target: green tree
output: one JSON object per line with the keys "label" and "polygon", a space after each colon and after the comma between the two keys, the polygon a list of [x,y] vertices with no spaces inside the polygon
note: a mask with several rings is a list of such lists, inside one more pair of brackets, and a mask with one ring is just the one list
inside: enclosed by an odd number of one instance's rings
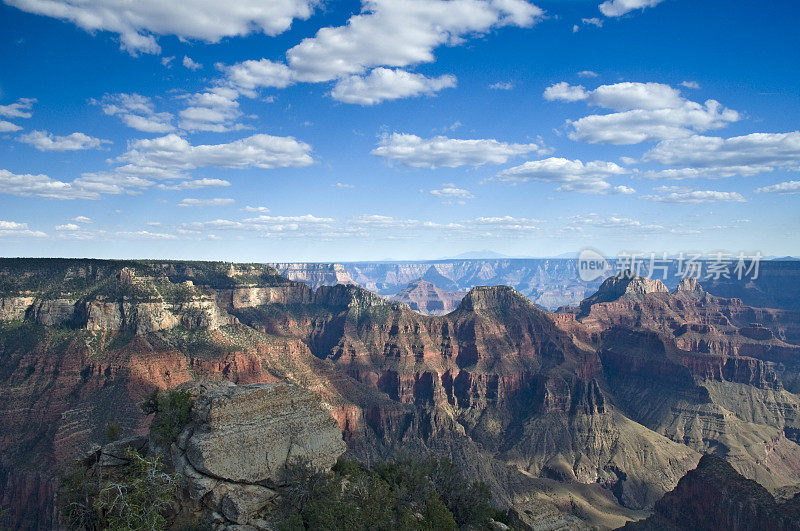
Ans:
{"label": "green tree", "polygon": [[176,487],[175,477],[165,472],[159,457],[144,457],[129,447],[125,456],[129,461],[124,475],[117,480],[107,480],[97,494],[93,506],[96,512],[105,523],[104,528],[116,531],[147,530],[160,530],[166,528],[167,521],[163,514],[171,504]]}

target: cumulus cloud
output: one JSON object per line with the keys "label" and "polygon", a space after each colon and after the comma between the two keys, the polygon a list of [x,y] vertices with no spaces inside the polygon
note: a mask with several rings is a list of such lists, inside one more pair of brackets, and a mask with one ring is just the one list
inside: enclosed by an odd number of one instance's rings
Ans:
{"label": "cumulus cloud", "polygon": [[0,133],[9,132],[13,132],[18,131],[22,129],[22,127],[8,121],[0,120]]}
{"label": "cumulus cloud", "polygon": [[458,44],[467,36],[486,32],[492,29],[505,26],[530,27],[541,19],[544,11],[524,0],[365,0],[362,13],[351,17],[345,26],[321,28],[314,37],[307,38],[286,53],[288,64],[299,80],[315,82],[326,81],[353,74],[361,74],[366,70],[377,66],[404,67],[415,64],[433,62],[433,49],[446,44]]}
{"label": "cumulus cloud", "polygon": [[452,183],[445,183],[441,188],[432,190],[429,193],[435,197],[439,198],[444,204],[466,204],[466,201],[475,197],[471,192],[456,185]]}
{"label": "cumulus cloud", "polygon": [[595,78],[599,76],[600,75],[595,72],[590,70],[585,70],[577,73],[578,77],[591,78]]}
{"label": "cumulus cloud", "polygon": [[489,85],[489,89],[496,90],[511,90],[513,89],[515,85],[511,82],[497,82]]}
{"label": "cumulus cloud", "polygon": [[729,192],[710,190],[696,190],[689,188],[669,186],[662,186],[654,189],[654,194],[640,196],[644,199],[664,203],[676,203],[691,204],[717,202],[745,202],[745,198],[740,194],[736,192]]}
{"label": "cumulus cloud", "polygon": [[11,118],[30,118],[32,114],[31,110],[33,105],[37,100],[34,98],[20,98],[14,103],[6,105],[0,105],[0,116]]}
{"label": "cumulus cloud", "polygon": [[235,200],[231,198],[216,198],[208,199],[186,198],[177,203],[179,207],[198,207],[221,206],[226,206],[234,204]]}
{"label": "cumulus cloud", "polygon": [[285,63],[266,59],[245,61],[228,66],[218,65],[226,77],[218,83],[253,98],[257,88],[282,88],[298,82],[319,82],[338,81],[330,94],[340,101],[365,105],[386,100],[432,93],[456,84],[453,76],[429,78],[402,69],[410,66],[434,61],[434,50],[443,45],[458,45],[468,38],[505,26],[529,27],[541,20],[544,13],[541,9],[523,0],[364,0],[361,13],[351,17],[345,25],[325,27],[287,51]]}
{"label": "cumulus cloud", "polygon": [[735,175],[750,176],[779,169],[800,170],[800,131],[782,133],[757,133],[736,137],[727,138],[699,136],[662,141],[644,154],[643,160],[657,162],[666,166],[679,166],[684,167],[670,171],[689,176],[714,177],[725,177]]}
{"label": "cumulus cloud", "polygon": [[19,137],[19,141],[30,145],[40,151],[73,151],[99,148],[101,145],[111,143],[110,141],[93,137],[79,132],[75,132],[65,136],[56,136],[49,132],[37,130]]}
{"label": "cumulus cloud", "polygon": [[66,223],[68,224],[58,225],[54,227],[56,231],[75,231],[80,230],[80,226],[74,223]]}
{"label": "cumulus cloud", "polygon": [[514,144],[502,142],[492,139],[476,139],[472,140],[456,139],[441,136],[425,139],[412,134],[394,133],[382,137],[377,148],[370,153],[405,166],[430,168],[445,167],[455,167],[467,165],[478,166],[488,163],[495,164],[505,163],[509,158],[532,152],[539,152],[544,150],[538,144]]}
{"label": "cumulus cloud", "polygon": [[[20,98],[14,103],[6,105],[0,105],[0,117],[13,118],[30,118],[32,114],[31,110],[33,105],[37,100],[34,98]],[[0,133],[20,131],[23,128],[9,121],[0,120]]]}
{"label": "cumulus cloud", "polygon": [[99,101],[94,101],[95,104],[100,105],[105,114],[111,116],[118,116],[129,127],[147,133],[168,133],[175,129],[171,122],[174,118],[172,114],[165,112],[156,112],[155,107],[151,99],[135,93],[129,94],[123,93],[119,94],[107,94]]}
{"label": "cumulus cloud", "polygon": [[0,238],[9,237],[34,237],[38,238],[48,236],[45,232],[30,230],[27,223],[22,223],[4,220],[0,220]]}
{"label": "cumulus cloud", "polygon": [[95,190],[84,188],[78,183],[57,181],[43,174],[16,174],[4,169],[0,169],[0,193],[11,195],[28,197],[32,196],[37,197],[57,199],[96,199],[100,196]]}
{"label": "cumulus cloud", "polygon": [[603,15],[607,17],[619,17],[637,9],[644,9],[648,7],[654,7],[664,0],[607,0],[599,5],[599,8]]}
{"label": "cumulus cloud", "polygon": [[756,193],[766,193],[789,194],[793,194],[800,193],[800,181],[789,181],[763,187],[756,189]]}
{"label": "cumulus cloud", "polygon": [[69,21],[87,31],[108,31],[120,35],[121,48],[133,54],[142,53],[157,53],[161,51],[156,39],[157,35],[174,35],[184,39],[196,39],[208,42],[218,42],[222,37],[243,36],[255,32],[261,32],[273,36],[284,32],[291,26],[293,19],[307,19],[312,13],[317,0],[285,0],[266,2],[259,0],[240,0],[234,3],[210,2],[203,0],[184,0],[180,2],[165,2],[157,0],[139,0],[135,2],[124,0],[85,0],[78,2],[70,0],[5,0],[7,4],[28,12]]}
{"label": "cumulus cloud", "polygon": [[354,75],[340,79],[335,85],[330,95],[336,100],[346,103],[365,105],[373,105],[383,101],[422,95],[431,95],[443,89],[455,87],[457,82],[455,76],[445,75],[433,78],[399,69],[374,68],[367,76]]}
{"label": "cumulus cloud", "polygon": [[72,219],[72,221],[83,224],[87,224],[92,223],[92,219],[88,217],[84,216],[78,216]]}
{"label": "cumulus cloud", "polygon": [[145,172],[150,169],[173,170],[183,170],[210,166],[217,167],[240,168],[255,167],[268,169],[282,167],[300,167],[312,164],[311,146],[292,137],[278,137],[265,134],[258,134],[228,143],[205,145],[192,145],[184,138],[175,134],[171,134],[159,138],[138,140],[131,143],[127,152],[118,157],[118,161],[127,162]]}
{"label": "cumulus cloud", "polygon": [[608,144],[632,144],[649,141],[687,137],[700,132],[723,127],[740,119],[739,113],[724,107],[716,100],[708,100],[703,104],[684,99],[679,91],[668,85],[656,83],[637,83],[627,82],[610,85],[603,85],[589,92],[581,85],[574,86],[564,81],[546,88],[544,95],[545,100],[570,102],[583,101],[587,104],[612,110],[617,112],[601,115],[590,115],[574,121],[568,120],[569,136],[572,140]]}
{"label": "cumulus cloud", "polygon": [[181,119],[180,126],[189,131],[200,131],[223,132],[245,128],[236,122],[241,115],[238,100],[239,94],[236,90],[226,87],[214,87],[205,92],[193,94],[188,97],[189,106],[178,113]]}
{"label": "cumulus cloud", "polygon": [[269,208],[265,206],[252,206],[248,205],[241,209],[241,210],[245,212],[256,213],[263,213],[265,214],[270,212]]}
{"label": "cumulus cloud", "polygon": [[198,70],[203,68],[203,65],[195,61],[188,56],[184,56],[182,62],[183,66],[188,69],[194,71]]}
{"label": "cumulus cloud", "polygon": [[606,180],[610,177],[629,174],[630,171],[612,162],[598,161],[584,162],[580,160],[571,160],[563,158],[552,157],[536,161],[528,161],[521,165],[504,170],[497,174],[500,181],[516,183],[531,181],[538,181],[560,183],[556,191],[571,191],[592,194],[630,194],[635,192],[632,188],[625,186],[613,186]]}
{"label": "cumulus cloud", "polygon": [[698,82],[694,81],[683,81],[682,83],[681,81],[681,86],[692,89],[700,89],[700,86]]}
{"label": "cumulus cloud", "polygon": [[237,90],[251,96],[255,96],[255,90],[259,88],[284,88],[294,83],[291,70],[284,64],[265,59],[259,60],[248,60],[228,66],[219,64],[218,66],[224,73],[226,77],[226,83]]}

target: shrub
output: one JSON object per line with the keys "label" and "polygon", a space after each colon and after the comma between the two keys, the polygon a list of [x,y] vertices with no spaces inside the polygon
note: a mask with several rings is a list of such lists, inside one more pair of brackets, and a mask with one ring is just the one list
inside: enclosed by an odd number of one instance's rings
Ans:
{"label": "shrub", "polygon": [[141,406],[145,414],[155,414],[151,426],[151,431],[157,445],[167,446],[175,440],[189,420],[192,403],[192,398],[190,392],[183,390],[170,390],[162,392],[157,390],[152,392]]}
{"label": "shrub", "polygon": [[353,461],[339,460],[330,473],[325,474],[315,470],[306,463],[297,463],[287,468],[284,482],[289,486],[283,491],[282,519],[278,528],[284,530],[310,529],[351,530],[411,530],[472,528],[477,529],[489,527],[489,519],[504,513],[490,504],[491,493],[485,484],[467,482],[450,460],[430,457],[415,457],[403,456],[392,462],[380,462],[367,466]]}
{"label": "shrub", "polygon": [[123,427],[119,423],[112,421],[106,425],[105,434],[107,442],[114,442],[120,439],[123,433]]}

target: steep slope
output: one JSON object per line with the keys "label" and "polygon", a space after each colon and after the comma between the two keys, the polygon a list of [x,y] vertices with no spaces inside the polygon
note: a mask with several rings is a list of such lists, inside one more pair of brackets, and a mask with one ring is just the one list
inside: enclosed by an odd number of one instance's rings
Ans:
{"label": "steep slope", "polygon": [[511,467],[533,477],[543,475],[563,480],[606,485],[616,493],[618,500],[632,507],[645,507],[667,490],[698,459],[694,452],[634,423],[610,404],[598,378],[602,378],[602,366],[595,350],[577,348],[570,337],[557,328],[551,317],[510,287],[487,287],[472,289],[453,313],[440,317],[426,317],[384,301],[357,288],[337,286],[318,290],[313,306],[301,308],[263,308],[236,316],[251,326],[275,333],[281,331],[306,340],[316,355],[334,361],[338,369],[366,385],[386,393],[391,398],[436,416],[448,429],[435,425],[422,438],[427,447],[434,447],[440,437],[455,429]]}
{"label": "steep slope", "polygon": [[772,489],[800,482],[800,448],[797,437],[800,426],[800,397],[790,391],[796,390],[800,348],[780,340],[774,335],[794,320],[793,313],[747,307],[740,302],[707,295],[691,278],[684,281],[670,294],[660,282],[637,278],[610,278],[572,314],[566,314],[559,320],[560,326],[585,342],[598,347],[608,385],[615,402],[630,418],[671,439],[704,453],[712,452],[725,457],[740,472]]}
{"label": "steep slope", "polygon": [[714,530],[718,529],[755,530],[769,529],[778,531],[800,529],[800,497],[780,503],[761,485],[740,475],[725,460],[709,455],[703,455],[696,469],[689,472],[680,480],[675,488],[655,504],[653,515],[643,520],[627,524],[623,529],[638,531],[674,529]]}
{"label": "steep slope", "polygon": [[455,309],[466,294],[466,292],[456,291],[447,291],[438,287],[429,281],[423,279],[411,283],[398,293],[389,297],[390,300],[408,305],[413,310],[428,315],[443,315]]}

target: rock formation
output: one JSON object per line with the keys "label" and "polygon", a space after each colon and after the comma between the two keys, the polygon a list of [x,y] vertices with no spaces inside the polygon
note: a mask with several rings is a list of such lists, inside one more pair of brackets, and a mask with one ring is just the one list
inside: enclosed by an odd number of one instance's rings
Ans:
{"label": "rock formation", "polygon": [[[512,508],[527,525],[545,528],[592,526],[614,527],[642,517],[706,452],[724,456],[741,474],[773,488],[800,482],[800,431],[798,317],[794,312],[750,307],[739,300],[718,298],[688,281],[670,294],[662,284],[638,279],[613,280],[581,306],[556,313],[543,312],[517,290],[500,286],[476,287],[446,316],[426,316],[351,284],[312,288],[283,278],[271,267],[253,264],[0,259],[0,501],[11,510],[13,526],[44,529],[54,526],[53,496],[57,469],[102,441],[107,423],[120,422],[126,437],[146,434],[149,421],[137,407],[153,389],[172,388],[188,382],[230,380],[239,387],[206,388],[212,399],[177,446],[176,456],[196,479],[194,492],[228,522],[251,519],[274,486],[270,474],[279,458],[309,450],[308,434],[283,446],[276,456],[250,438],[241,440],[265,456],[258,474],[246,477],[234,457],[208,461],[232,437],[240,437],[281,394],[284,384],[252,388],[245,384],[287,382],[315,393],[337,424],[350,457],[366,460],[389,457],[398,449],[450,456],[471,479],[488,482],[498,506]],[[203,489],[223,476],[247,487],[223,504],[226,493]],[[253,392],[258,409],[237,409],[237,396]],[[490,270],[467,266],[461,273],[478,278]],[[321,454],[333,455],[333,443],[322,437]],[[292,398],[299,410],[317,411],[301,398]],[[230,430],[215,422],[223,417],[243,428]]]}
{"label": "rock formation", "polygon": [[259,514],[276,496],[275,488],[282,485],[285,466],[293,462],[305,462],[320,470],[329,469],[346,449],[339,427],[328,411],[322,409],[318,396],[293,384],[275,383],[241,385],[225,384],[213,386],[198,396],[193,403],[190,424],[182,431],[172,449],[172,458],[178,473],[185,477],[188,495],[201,506],[207,515],[213,514],[216,526],[223,527],[227,524],[253,525],[258,529],[266,526],[259,523]]}
{"label": "rock formation", "polygon": [[447,291],[439,288],[435,285],[425,280],[420,280],[411,283],[402,290],[389,298],[390,300],[406,304],[413,310],[426,315],[443,315],[454,310],[466,294],[466,292],[460,291]]}
{"label": "rock formation", "polygon": [[778,531],[800,529],[800,495],[788,501],[778,503],[770,492],[754,481],[745,478],[734,470],[724,459],[710,455],[704,455],[695,469],[689,472],[679,481],[676,487],[655,504],[653,515],[643,520],[626,524],[624,530],[643,531],[673,529],[715,530],[720,529],[760,531],[768,529]]}

